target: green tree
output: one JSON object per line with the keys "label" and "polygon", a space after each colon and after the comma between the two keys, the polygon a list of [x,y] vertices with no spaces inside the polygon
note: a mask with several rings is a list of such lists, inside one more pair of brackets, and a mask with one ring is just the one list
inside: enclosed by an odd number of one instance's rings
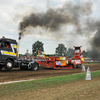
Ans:
{"label": "green tree", "polygon": [[42,42],[38,41],[34,43],[33,42],[32,48],[32,52],[34,55],[34,56],[38,55],[38,51],[39,49],[39,54],[42,54],[44,50],[43,46],[44,44]]}
{"label": "green tree", "polygon": [[67,50],[65,46],[63,45],[65,44],[58,44],[58,47],[56,49],[56,55],[59,56],[66,56]]}
{"label": "green tree", "polygon": [[90,53],[87,51],[83,50],[82,53],[83,57],[90,57]]}

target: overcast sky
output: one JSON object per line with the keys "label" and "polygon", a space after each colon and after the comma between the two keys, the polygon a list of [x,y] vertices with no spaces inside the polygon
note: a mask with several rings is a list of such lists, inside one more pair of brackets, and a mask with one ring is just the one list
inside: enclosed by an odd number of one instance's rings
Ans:
{"label": "overcast sky", "polygon": [[[65,3],[65,2],[72,1],[70,0],[0,0],[0,37],[4,36],[7,38],[12,38],[17,40],[18,41],[19,26],[19,22],[23,19],[24,16],[28,15],[33,12],[37,12],[35,13],[41,12],[45,12],[47,9],[52,8],[54,8],[53,9],[62,7]],[[73,30],[74,32],[73,26],[64,25],[59,32],[54,32],[51,33],[50,31],[42,29],[41,27],[34,28],[30,31],[35,33],[32,35],[24,35],[21,40],[20,42],[20,46],[19,53],[20,53],[24,54],[28,48],[29,51],[31,51],[32,47],[32,44],[38,40],[44,43],[44,49],[45,53],[50,54],[55,53],[55,49],[58,45],[59,44],[63,43],[66,47],[67,48],[73,48],[73,46],[82,46],[82,50],[86,50],[89,49],[90,45],[88,41],[89,41],[89,38],[91,38],[93,33],[90,34],[92,35],[87,38],[85,35],[79,35],[77,34],[73,36],[74,35],[70,35]],[[96,19],[99,19],[100,17],[100,2],[99,0],[72,0],[73,3],[78,3],[78,1],[92,1],[93,5],[92,8],[92,12],[91,16]],[[58,34],[57,37],[55,34]],[[54,34],[54,36],[50,34]],[[38,35],[41,34],[43,35]],[[40,34],[37,34],[38,33]]]}

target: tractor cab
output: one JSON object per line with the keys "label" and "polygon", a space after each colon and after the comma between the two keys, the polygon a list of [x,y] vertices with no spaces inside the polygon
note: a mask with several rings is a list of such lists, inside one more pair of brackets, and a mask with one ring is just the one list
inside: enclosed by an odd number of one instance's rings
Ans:
{"label": "tractor cab", "polygon": [[81,48],[83,46],[79,46],[75,47],[74,45],[75,50],[74,51],[74,55],[69,61],[69,63],[74,67],[72,68],[76,68],[77,66],[77,68],[81,66],[82,63],[84,63],[84,58],[82,57]]}
{"label": "tractor cab", "polygon": [[77,58],[79,59],[81,57],[82,53],[81,52],[81,47],[83,46],[75,47],[74,45],[75,50],[74,51],[74,58],[78,59]]}
{"label": "tractor cab", "polygon": [[[16,40],[3,37],[3,38],[0,39],[0,66],[4,65],[5,69],[9,70],[13,67],[15,60],[17,57],[17,44]],[[1,66],[0,69],[2,68]]]}
{"label": "tractor cab", "polygon": [[3,55],[16,56],[17,48],[17,44],[16,40],[12,39],[5,38],[1,38],[0,41],[0,49],[1,53],[0,51],[1,55]]}

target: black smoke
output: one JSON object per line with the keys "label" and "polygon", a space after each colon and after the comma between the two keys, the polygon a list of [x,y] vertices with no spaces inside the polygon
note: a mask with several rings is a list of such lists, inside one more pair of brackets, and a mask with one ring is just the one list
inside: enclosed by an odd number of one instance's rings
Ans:
{"label": "black smoke", "polygon": [[[34,13],[34,12],[29,15],[30,16],[25,16],[19,24],[20,36],[20,40],[22,35],[25,35],[25,32],[26,28],[31,27],[29,26],[36,28],[36,27],[40,27],[44,29],[44,30],[48,30],[52,32],[52,31],[55,32],[60,30],[63,25],[72,25],[74,26],[76,30],[74,30],[75,33],[80,34],[80,35],[85,34],[86,37],[88,37],[92,35],[92,33],[96,33],[95,34],[92,38],[90,42],[91,46],[91,48],[90,52],[91,56],[94,60],[99,60],[100,62],[100,20],[97,20],[90,17],[92,13],[92,9],[93,3],[90,1],[83,2],[81,1],[82,2],[77,2],[76,4],[72,2],[66,2],[62,7],[58,8],[49,8],[47,11],[43,12]],[[86,27],[83,27],[83,23],[84,25]],[[72,34],[71,34],[69,35],[74,35]]]}
{"label": "black smoke", "polygon": [[[37,26],[44,28],[44,29],[48,29],[50,31],[59,31],[61,27],[61,26],[69,24],[73,25],[76,29],[77,33],[81,33],[81,26],[80,24],[81,16],[88,16],[91,12],[92,10],[91,9],[92,3],[90,2],[79,2],[76,4],[75,4],[71,2],[67,2],[60,8],[54,8],[56,9],[51,8],[49,9],[45,12],[34,13],[34,12],[29,15],[30,16],[25,16],[19,24],[19,30],[21,31],[26,30],[24,29],[31,26],[34,27],[39,27]],[[22,32],[23,34],[25,33],[23,32]]]}
{"label": "black smoke", "polygon": [[95,61],[95,60],[100,61],[100,20],[94,19],[95,18],[92,18],[88,19],[88,20],[86,24],[87,24],[87,28],[88,32],[92,33],[90,34],[91,36],[94,31],[94,35],[90,41],[91,47],[91,49],[89,50],[91,58]]}

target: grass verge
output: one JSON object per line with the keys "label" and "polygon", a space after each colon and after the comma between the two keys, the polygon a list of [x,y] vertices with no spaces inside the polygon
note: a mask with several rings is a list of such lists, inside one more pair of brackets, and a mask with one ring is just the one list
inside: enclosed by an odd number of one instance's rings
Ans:
{"label": "grass verge", "polygon": [[[8,95],[12,93],[18,92],[25,91],[33,89],[38,89],[50,87],[54,87],[58,85],[61,85],[74,82],[77,81],[84,80],[86,73],[81,73],[83,74],[68,75],[53,77],[45,78],[31,81],[16,83],[8,84],[0,85],[0,96],[4,96],[8,94]],[[100,71],[96,71],[98,72],[91,72],[91,76],[92,78],[96,77],[100,77]]]}

